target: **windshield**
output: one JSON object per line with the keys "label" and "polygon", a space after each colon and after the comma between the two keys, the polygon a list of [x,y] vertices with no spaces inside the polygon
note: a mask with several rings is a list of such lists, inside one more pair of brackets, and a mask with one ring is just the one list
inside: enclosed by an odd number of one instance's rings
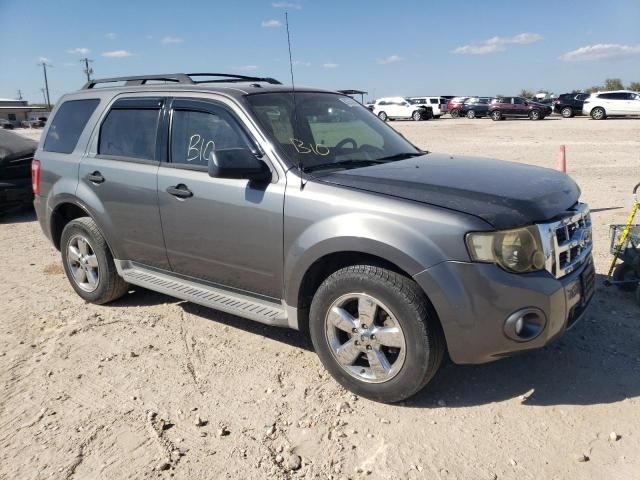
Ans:
{"label": "windshield", "polygon": [[337,168],[355,168],[388,161],[399,160],[423,154],[354,99],[340,95],[328,93],[295,92],[297,110],[294,114],[294,97],[292,93],[279,92],[249,95],[245,97],[260,124],[292,165],[301,165],[304,171]]}

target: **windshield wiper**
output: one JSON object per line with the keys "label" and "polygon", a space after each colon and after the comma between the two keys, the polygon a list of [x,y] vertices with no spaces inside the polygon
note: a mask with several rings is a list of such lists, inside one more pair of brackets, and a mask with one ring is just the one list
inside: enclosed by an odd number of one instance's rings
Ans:
{"label": "windshield wiper", "polygon": [[420,153],[416,152],[404,152],[384,157],[379,158],[375,160],[378,161],[385,162],[390,161],[401,160],[415,157],[422,156],[430,152],[424,152]]}
{"label": "windshield wiper", "polygon": [[388,162],[384,159],[351,159],[337,162],[327,163],[322,164],[314,165],[304,168],[304,172],[308,172],[326,169],[337,168],[346,168],[351,167],[366,166]]}

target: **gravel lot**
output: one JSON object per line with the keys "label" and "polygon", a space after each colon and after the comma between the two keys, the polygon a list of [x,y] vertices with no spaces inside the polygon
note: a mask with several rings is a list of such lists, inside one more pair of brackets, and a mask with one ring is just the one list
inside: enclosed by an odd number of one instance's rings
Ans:
{"label": "gravel lot", "polygon": [[[67,284],[58,254],[44,238],[31,212],[9,215],[0,220],[0,331],[0,479],[117,479],[124,478],[237,479],[285,478],[464,479],[637,479],[640,471],[640,310],[630,295],[600,286],[589,317],[544,350],[480,366],[445,365],[430,386],[412,400],[397,406],[380,405],[354,396],[337,385],[322,368],[308,341],[296,332],[270,328],[142,289],[108,306],[86,305]],[[631,187],[640,180],[640,120],[595,121],[554,117],[537,122],[448,119],[390,124],[421,147],[429,150],[484,156],[554,167],[559,144],[567,145],[568,171],[578,182],[593,211],[596,265],[600,284],[608,266],[608,224],[624,222],[631,206]]]}

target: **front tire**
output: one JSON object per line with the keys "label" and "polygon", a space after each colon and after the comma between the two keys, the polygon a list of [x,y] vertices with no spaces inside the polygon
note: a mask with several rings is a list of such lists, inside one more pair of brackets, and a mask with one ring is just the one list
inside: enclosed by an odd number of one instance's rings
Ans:
{"label": "front tire", "polygon": [[421,121],[423,118],[422,113],[419,111],[414,111],[412,115],[412,119],[415,121]]}
{"label": "front tire", "polygon": [[128,291],[128,284],[118,275],[113,258],[106,241],[97,226],[94,220],[89,217],[82,217],[70,221],[64,228],[62,233],[60,247],[64,269],[70,283],[78,295],[88,302],[98,304],[105,304],[123,296]]}
{"label": "front tire", "polygon": [[358,265],[341,269],[328,277],[317,290],[312,302],[310,312],[310,334],[316,352],[325,367],[339,383],[356,394],[379,402],[397,402],[412,396],[424,387],[434,376],[443,358],[445,347],[442,331],[425,295],[413,280],[392,271],[368,265]]}
{"label": "front tire", "polygon": [[529,112],[529,116],[530,120],[536,121],[542,119],[543,117],[540,111],[538,110],[533,110]]}
{"label": "front tire", "polygon": [[452,118],[459,118],[460,114],[460,113],[459,109],[454,109],[450,111],[450,114]]}
{"label": "front tire", "polygon": [[590,114],[592,119],[595,120],[602,120],[606,118],[606,113],[603,107],[594,107],[596,108],[592,109]]}
{"label": "front tire", "polygon": [[503,119],[502,113],[498,110],[495,110],[491,112],[491,117],[493,121],[498,121]]}
{"label": "front tire", "polygon": [[570,107],[565,107],[561,109],[561,114],[563,118],[570,118],[574,116],[573,109]]}
{"label": "front tire", "polygon": [[[635,280],[640,281],[640,278],[635,274],[635,270],[632,265],[623,262],[617,265],[614,271],[612,276],[614,281],[623,282],[630,282]],[[624,284],[620,284],[616,285],[621,291],[632,292],[636,289],[636,285],[632,283],[628,283]]]}
{"label": "front tire", "polygon": [[388,117],[386,113],[383,111],[382,111],[378,113],[378,118],[384,122],[388,121]]}
{"label": "front tire", "polygon": [[466,115],[468,119],[472,119],[476,118],[476,112],[473,110],[469,110]]}

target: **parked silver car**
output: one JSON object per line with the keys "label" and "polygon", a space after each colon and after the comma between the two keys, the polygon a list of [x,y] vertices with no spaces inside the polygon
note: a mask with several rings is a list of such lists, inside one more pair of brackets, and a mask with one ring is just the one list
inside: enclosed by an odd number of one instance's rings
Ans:
{"label": "parked silver car", "polygon": [[[102,304],[118,299],[136,285],[273,326],[287,327],[308,332],[321,361],[336,380],[359,395],[383,402],[396,402],[417,393],[434,376],[446,351],[456,363],[481,363],[542,346],[558,337],[582,316],[594,292],[590,212],[579,200],[580,189],[567,175],[551,170],[502,161],[434,154],[419,150],[355,100],[340,94],[306,87],[294,90],[272,79],[214,74],[174,74],[90,81],[82,90],[64,96],[57,104],[36,153],[33,170],[36,211],[43,230],[59,251],[72,288],[87,301]],[[94,88],[98,83],[122,81],[125,86]]]}

